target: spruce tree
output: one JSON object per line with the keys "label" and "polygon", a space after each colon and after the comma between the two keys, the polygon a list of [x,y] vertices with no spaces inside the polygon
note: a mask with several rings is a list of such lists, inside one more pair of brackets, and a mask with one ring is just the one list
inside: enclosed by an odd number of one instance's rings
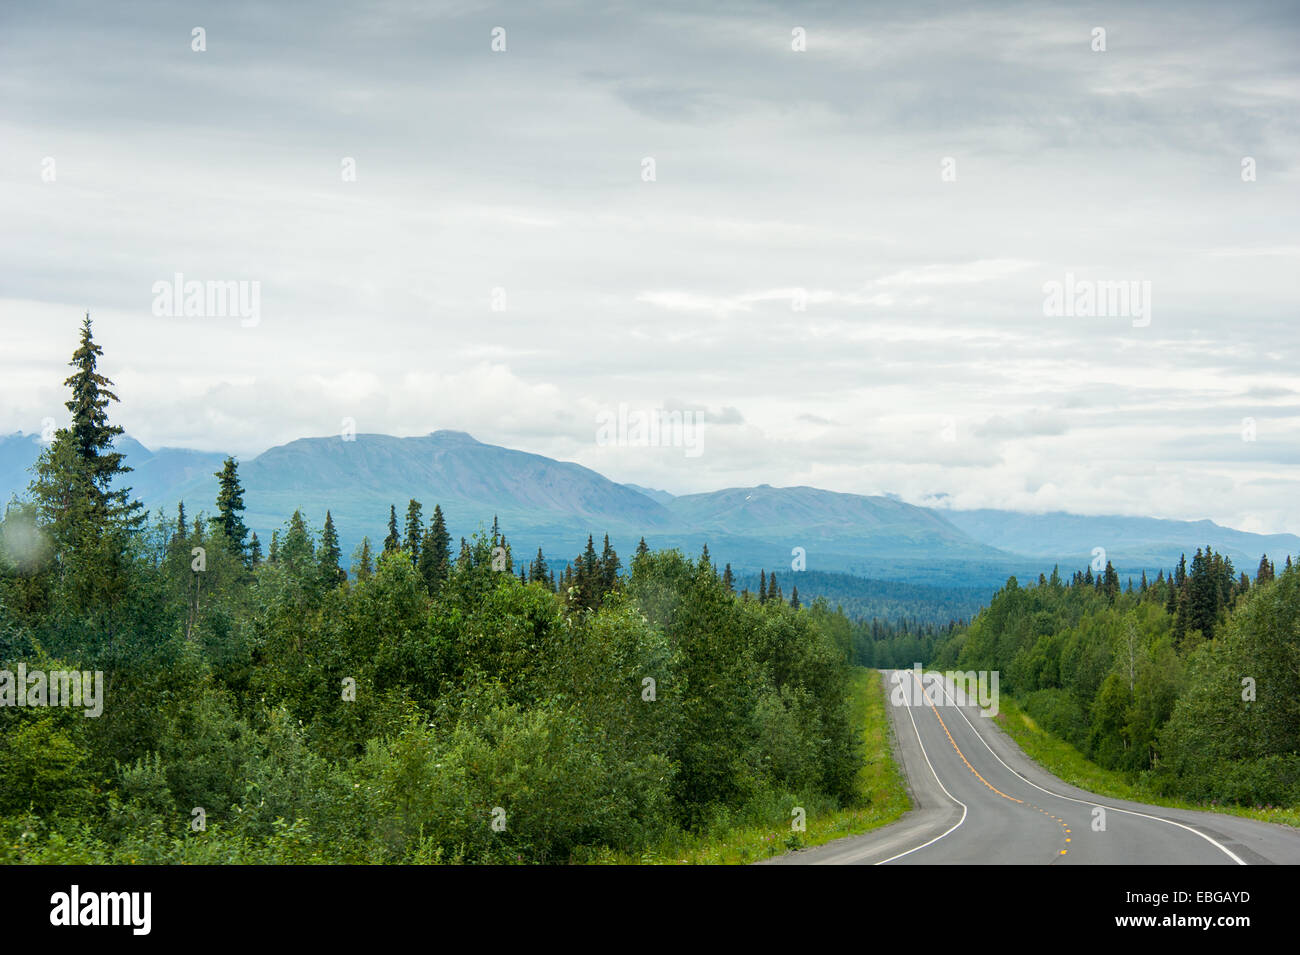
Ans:
{"label": "spruce tree", "polygon": [[280,560],[296,571],[301,572],[316,561],[315,547],[305,521],[299,510],[295,509],[290,519],[283,543],[280,548]]}
{"label": "spruce tree", "polygon": [[792,592],[790,600],[790,606],[797,611],[801,606],[798,594],[797,584],[792,586]]}
{"label": "spruce tree", "polygon": [[368,537],[363,537],[362,542],[354,552],[351,571],[354,578],[359,581],[369,580],[373,575],[373,561],[371,547]]}
{"label": "spruce tree", "polygon": [[330,510],[328,510],[321,534],[320,544],[317,551],[323,580],[330,585],[337,585],[346,579],[346,575],[340,566],[341,554],[339,540]]}
{"label": "spruce tree", "polygon": [[271,564],[277,564],[279,561],[279,551],[278,530],[273,529],[272,537],[268,555],[268,562]]}
{"label": "spruce tree", "polygon": [[220,472],[215,472],[220,484],[216,501],[219,515],[210,519],[210,523],[220,526],[231,548],[241,559],[245,559],[245,539],[249,532],[243,521],[242,514],[245,508],[243,500],[243,491],[238,477],[236,461],[231,457],[227,457]]}
{"label": "spruce tree", "polygon": [[734,578],[730,563],[726,563],[722,579],[725,587],[728,593],[734,593]]}
{"label": "spruce tree", "polygon": [[422,519],[422,506],[420,502],[410,498],[408,505],[405,524],[405,541],[404,545],[411,557],[412,563],[418,567],[420,551],[424,534]]}
{"label": "spruce tree", "polygon": [[1105,568],[1102,589],[1108,599],[1112,603],[1119,593],[1119,581],[1117,572],[1110,561],[1108,560]]}
{"label": "spruce tree", "polygon": [[595,608],[599,602],[601,585],[599,559],[595,551],[593,535],[589,535],[585,550],[577,560],[574,575],[574,583],[578,590],[578,601],[581,606],[587,608]]}
{"label": "spruce tree", "polygon": [[532,581],[537,581],[546,582],[548,578],[552,576],[544,557],[542,548],[539,546],[536,558],[531,563],[529,569],[529,576]]}
{"label": "spruce tree", "polygon": [[130,572],[128,535],[139,529],[145,518],[139,502],[131,499],[129,487],[114,487],[131,469],[123,463],[123,455],[113,449],[115,439],[124,433],[122,427],[109,424],[107,407],[119,398],[110,390],[112,382],[96,370],[102,350],[94,341],[88,313],[83,323],[80,344],[69,363],[75,370],[64,382],[73,395],[66,405],[72,416],[69,426],[56,431],[52,443],[39,456],[30,490],[44,538],[53,544],[58,580],[78,612],[97,613],[115,604],[125,593]]}
{"label": "spruce tree", "polygon": [[103,349],[94,341],[88,312],[83,321],[80,343],[69,364],[77,370],[63,382],[72,389],[72,397],[64,406],[73,414],[69,428],[57,430],[51,450],[61,444],[67,445],[86,478],[91,514],[101,528],[108,526],[136,529],[144,519],[140,502],[130,499],[130,488],[112,488],[113,480],[133,470],[123,463],[124,455],[112,449],[115,439],[125,432],[121,426],[109,424],[107,410],[110,403],[120,401],[110,389],[114,383],[97,371],[97,363]]}
{"label": "spruce tree", "polygon": [[262,562],[263,557],[261,544],[256,533],[252,531],[249,547],[249,565],[251,569],[256,569]]}
{"label": "spruce tree", "polygon": [[768,596],[768,590],[767,579],[765,569],[761,569],[760,576],[760,587],[758,596],[758,600],[760,604],[766,603]]}
{"label": "spruce tree", "polygon": [[388,533],[383,543],[383,554],[387,555],[400,549],[401,542],[398,530],[398,524],[394,505],[390,505],[390,517],[388,523]]}
{"label": "spruce tree", "polygon": [[621,569],[621,563],[606,534],[604,540],[602,554],[600,560],[600,577],[602,594],[612,592],[617,588],[619,570]]}
{"label": "spruce tree", "polygon": [[435,505],[432,519],[421,546],[418,571],[430,595],[436,595],[450,574],[451,562],[450,544],[451,540],[440,505]]}
{"label": "spruce tree", "polygon": [[1262,555],[1256,574],[1256,583],[1262,583],[1274,580],[1274,565],[1268,560],[1267,555]]}

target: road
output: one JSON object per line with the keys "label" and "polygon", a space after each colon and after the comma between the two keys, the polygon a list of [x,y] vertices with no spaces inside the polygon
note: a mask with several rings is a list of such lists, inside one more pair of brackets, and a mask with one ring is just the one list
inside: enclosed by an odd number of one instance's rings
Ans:
{"label": "road", "polygon": [[952,682],[919,680],[913,671],[885,671],[885,687],[896,700],[889,708],[896,742],[895,754],[911,788],[915,808],[897,822],[873,832],[773,858],[766,864],[1007,864],[1108,865],[1163,864],[1196,865],[1300,864],[1300,831],[1284,826],[1215,813],[1169,809],[1095,795],[1067,784],[1032,762],[976,705],[959,705]]}

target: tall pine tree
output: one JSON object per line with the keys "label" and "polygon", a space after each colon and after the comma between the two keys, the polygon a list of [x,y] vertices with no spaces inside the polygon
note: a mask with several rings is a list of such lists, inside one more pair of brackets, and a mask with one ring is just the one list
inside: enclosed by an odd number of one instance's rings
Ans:
{"label": "tall pine tree", "polygon": [[219,526],[223,532],[232,550],[242,559],[246,560],[245,549],[245,539],[249,532],[241,517],[245,508],[243,500],[243,490],[238,477],[237,464],[233,457],[227,457],[220,472],[215,472],[219,485],[217,500],[218,515],[210,519],[210,523]]}
{"label": "tall pine tree", "polygon": [[337,532],[333,522],[331,513],[328,509],[321,535],[320,543],[317,552],[323,579],[327,584],[336,585],[346,579],[346,575],[340,566],[341,552]]}
{"label": "tall pine tree", "polygon": [[390,515],[388,525],[388,533],[383,543],[383,554],[387,555],[400,549],[401,547],[401,540],[399,535],[397,518],[394,505],[390,505]]}
{"label": "tall pine tree", "polygon": [[423,542],[424,532],[422,518],[422,506],[420,502],[410,498],[406,514],[404,545],[409,554],[414,565],[418,566],[420,550]]}

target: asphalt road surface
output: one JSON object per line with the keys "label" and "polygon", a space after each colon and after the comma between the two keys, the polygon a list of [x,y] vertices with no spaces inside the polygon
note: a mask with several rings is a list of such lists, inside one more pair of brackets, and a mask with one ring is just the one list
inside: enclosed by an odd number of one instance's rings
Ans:
{"label": "asphalt road surface", "polygon": [[918,680],[913,671],[885,671],[885,687],[896,701],[889,706],[896,742],[895,755],[906,775],[915,807],[899,821],[876,831],[773,858],[767,864],[995,864],[1120,865],[1155,864],[1213,865],[1300,864],[1300,831],[1284,826],[1215,813],[1169,809],[1094,795],[1065,783],[1036,765],[975,705],[960,705],[954,684]]}

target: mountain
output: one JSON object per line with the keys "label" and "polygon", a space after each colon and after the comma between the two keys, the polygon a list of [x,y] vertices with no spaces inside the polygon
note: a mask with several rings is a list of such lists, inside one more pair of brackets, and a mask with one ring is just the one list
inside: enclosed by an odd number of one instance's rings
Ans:
{"label": "mountain", "polygon": [[645,487],[636,484],[626,483],[622,486],[629,488],[645,495],[659,503],[666,505],[674,499],[674,495],[662,490]]}
{"label": "mountain", "polygon": [[12,495],[22,495],[33,477],[28,471],[38,457],[43,446],[39,434],[25,434],[20,431],[14,434],[0,437],[0,506],[9,501]]}
{"label": "mountain", "polygon": [[[1262,552],[1277,560],[1300,551],[1300,539],[1292,535],[1256,535],[1209,523],[1137,518],[926,509],[893,497],[846,494],[804,486],[780,488],[764,485],[677,496],[642,486],[616,483],[580,465],[480,442],[464,432],[443,430],[414,438],[372,434],[298,439],[240,463],[249,526],[269,545],[270,534],[298,508],[316,528],[330,509],[346,556],[367,534],[376,547],[384,536],[390,503],[403,526],[407,499],[423,501],[426,524],[436,503],[441,504],[454,540],[500,519],[517,561],[530,559],[539,545],[556,566],[577,556],[591,533],[598,543],[606,533],[626,563],[642,535],[653,548],[676,547],[693,556],[707,543],[716,564],[731,563],[737,575],[766,569],[790,574],[802,555],[805,571],[949,588],[994,588],[1011,575],[1035,577],[1058,562],[1065,574],[1088,565],[1094,547],[1104,547],[1123,578],[1168,567],[1207,543],[1231,557],[1237,568],[1253,573]],[[152,451],[125,435],[117,442],[134,472],[128,477],[137,497],[156,512],[171,514],[182,499],[190,513],[213,512],[222,453],[169,448]],[[23,492],[30,480],[27,469],[42,449],[37,435],[0,436],[0,501]]]}
{"label": "mountain", "polygon": [[1029,514],[986,509],[966,511],[938,511],[947,521],[973,537],[999,549],[1061,563],[1063,570],[1085,567],[1091,561],[1094,547],[1104,548],[1107,558],[1120,567],[1170,570],[1182,552],[1190,557],[1197,547],[1208,546],[1230,558],[1238,572],[1243,570],[1253,577],[1261,555],[1279,556],[1298,552],[1300,538],[1289,534],[1255,534],[1224,527],[1208,520],[1178,521],[1140,517],[1110,516],[1083,516],[1060,512]]}
{"label": "mountain", "polygon": [[[389,504],[397,508],[399,526],[404,526],[406,504],[412,497],[422,502],[427,525],[435,504],[441,505],[454,541],[499,518],[517,558],[529,558],[540,544],[553,557],[570,557],[583,547],[588,533],[608,533],[633,547],[640,534],[667,527],[670,518],[662,505],[587,468],[538,455],[482,443],[461,431],[438,431],[425,436],[400,438],[362,433],[347,441],[337,437],[300,439],[271,449],[239,466],[247,504],[246,523],[266,539],[297,508],[318,527],[330,509],[346,556],[367,534],[375,545],[385,536]],[[215,501],[216,480],[210,476],[174,488],[172,499],[183,497],[190,503]]]}
{"label": "mountain", "polygon": [[[114,443],[114,448],[124,454],[126,465],[133,469],[128,480],[136,498],[148,504],[180,499],[175,490],[211,479],[212,494],[209,499],[215,500],[216,479],[212,477],[227,456],[223,454],[165,447],[154,452],[128,435],[122,435]],[[44,446],[39,435],[19,433],[0,437],[0,510],[14,495],[23,496],[33,476],[30,471]]]}

